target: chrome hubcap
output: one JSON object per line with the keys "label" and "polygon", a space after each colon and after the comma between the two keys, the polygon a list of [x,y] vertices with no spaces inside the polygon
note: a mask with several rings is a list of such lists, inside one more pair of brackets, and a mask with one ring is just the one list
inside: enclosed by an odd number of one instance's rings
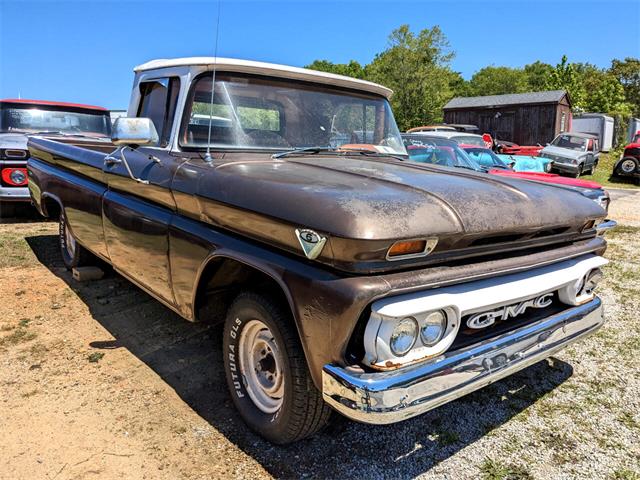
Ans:
{"label": "chrome hubcap", "polygon": [[284,391],[284,382],[282,370],[282,354],[269,328],[262,322],[258,320],[250,320],[243,329],[239,341],[239,353],[240,369],[245,387],[249,396],[258,409],[265,413],[271,414],[276,412],[282,406]]}
{"label": "chrome hubcap", "polygon": [[635,167],[636,166],[634,161],[630,160],[625,160],[627,161],[623,161],[621,165],[621,169],[626,173],[630,173],[634,171]]}

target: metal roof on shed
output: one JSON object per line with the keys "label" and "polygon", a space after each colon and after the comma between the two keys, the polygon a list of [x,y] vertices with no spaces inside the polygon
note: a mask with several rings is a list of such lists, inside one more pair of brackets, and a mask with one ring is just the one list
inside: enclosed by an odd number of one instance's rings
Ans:
{"label": "metal roof on shed", "polygon": [[558,103],[568,93],[564,90],[554,90],[552,91],[532,92],[528,93],[467,97],[456,97],[449,101],[444,107],[445,110],[450,109],[491,107],[511,105],[526,104]]}

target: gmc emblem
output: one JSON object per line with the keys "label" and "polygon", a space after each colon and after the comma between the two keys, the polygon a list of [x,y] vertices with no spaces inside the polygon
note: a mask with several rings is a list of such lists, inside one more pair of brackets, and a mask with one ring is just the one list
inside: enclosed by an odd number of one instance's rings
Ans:
{"label": "gmc emblem", "polygon": [[526,300],[519,303],[502,307],[496,310],[475,314],[470,317],[466,322],[468,327],[472,329],[481,329],[489,327],[499,320],[506,320],[521,315],[529,308],[545,308],[551,305],[553,301],[553,293],[547,293],[533,299]]}

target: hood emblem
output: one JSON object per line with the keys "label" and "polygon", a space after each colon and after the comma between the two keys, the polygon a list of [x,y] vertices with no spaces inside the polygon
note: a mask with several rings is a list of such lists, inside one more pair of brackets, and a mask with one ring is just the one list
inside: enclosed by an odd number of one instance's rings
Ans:
{"label": "hood emblem", "polygon": [[305,229],[296,229],[295,232],[301,246],[307,258],[312,260],[318,257],[322,250],[326,242],[326,237],[321,236],[313,230]]}

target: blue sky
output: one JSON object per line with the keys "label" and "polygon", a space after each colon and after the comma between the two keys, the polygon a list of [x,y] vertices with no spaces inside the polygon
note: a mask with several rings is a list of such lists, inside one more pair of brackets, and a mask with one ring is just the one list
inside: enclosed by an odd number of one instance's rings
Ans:
{"label": "blue sky", "polygon": [[[640,57],[640,2],[590,1],[475,1],[469,2],[421,1],[399,2],[386,1],[318,2],[314,1],[256,2],[235,0],[222,2],[218,55],[303,66],[318,58],[341,63],[353,59],[366,63],[386,47],[389,32],[405,22],[415,31],[438,24],[442,28],[456,54],[452,66],[467,78],[485,65],[521,66],[538,59],[555,65],[564,53],[573,61],[590,62],[603,67],[609,66],[611,58]],[[56,1],[0,0],[0,98],[17,97],[80,102],[100,105],[110,108],[127,108],[134,66],[154,58],[214,54],[216,1]]]}

